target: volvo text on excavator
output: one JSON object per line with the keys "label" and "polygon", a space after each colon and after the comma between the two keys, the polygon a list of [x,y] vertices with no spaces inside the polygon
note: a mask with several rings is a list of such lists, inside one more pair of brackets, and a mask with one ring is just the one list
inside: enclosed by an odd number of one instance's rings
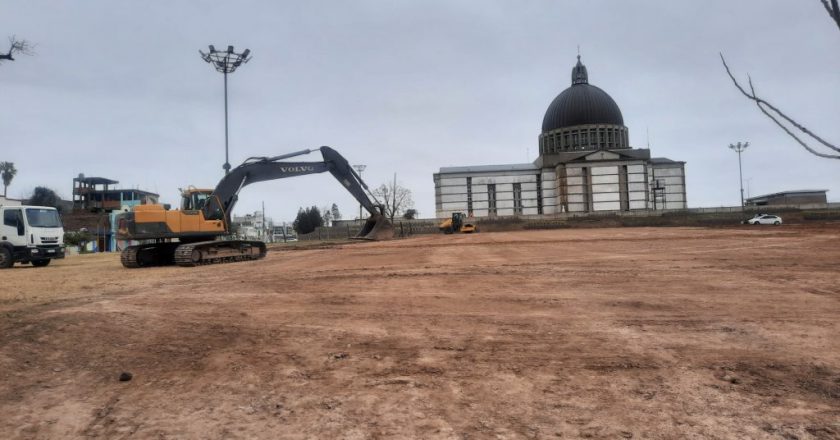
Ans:
{"label": "volvo text on excavator", "polygon": [[373,240],[393,238],[394,228],[383,214],[383,208],[368,190],[367,186],[345,158],[331,147],[319,147],[323,162],[285,162],[281,160],[310,153],[316,150],[305,150],[273,157],[252,157],[223,177],[213,191],[191,188],[182,192],[181,210],[171,210],[160,204],[134,206],[131,211],[119,214],[116,219],[117,237],[122,240],[135,240],[144,243],[126,247],[121,253],[121,263],[128,268],[166,265],[193,266],[204,264],[260,259],[266,255],[266,244],[260,241],[218,239],[230,234],[231,214],[241,189],[245,186],[254,183],[329,171],[371,214],[361,231],[355,238]]}

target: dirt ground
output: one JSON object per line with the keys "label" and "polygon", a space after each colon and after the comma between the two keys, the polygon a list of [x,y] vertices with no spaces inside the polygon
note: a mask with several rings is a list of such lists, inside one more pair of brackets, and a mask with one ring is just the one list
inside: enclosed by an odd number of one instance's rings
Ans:
{"label": "dirt ground", "polygon": [[[262,261],[192,268],[122,269],[117,255],[74,256],[42,269],[21,266],[0,272],[0,438],[308,438],[331,439],[402,438],[721,438],[840,439],[840,223],[820,226],[584,229],[419,237],[389,242],[331,245],[310,249],[275,248]],[[133,380],[120,382],[120,373],[132,372]]]}

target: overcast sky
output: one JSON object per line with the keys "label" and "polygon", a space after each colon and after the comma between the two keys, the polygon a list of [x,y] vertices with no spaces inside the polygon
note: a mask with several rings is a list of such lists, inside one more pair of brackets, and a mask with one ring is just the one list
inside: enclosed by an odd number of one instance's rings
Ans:
{"label": "overcast sky", "polygon": [[[607,91],[621,108],[633,147],[646,147],[649,138],[652,155],[686,162],[689,207],[738,205],[738,158],[726,145],[747,140],[752,145],[744,154],[744,177],[751,195],[794,189],[829,189],[829,200],[840,201],[840,161],[813,157],[781,132],[733,88],[721,67],[717,52],[723,51],[737,75],[751,74],[759,91],[824,137],[840,143],[840,34],[818,0],[606,1],[452,1],[357,1],[144,2],[4,0],[0,6],[0,36],[13,34],[37,44],[35,55],[0,64],[0,161],[13,161],[20,172],[8,190],[11,197],[27,197],[36,186],[50,186],[66,199],[71,196],[72,178],[80,173],[117,179],[122,185],[161,193],[162,201],[177,204],[180,186],[214,187],[224,171],[223,76],[201,60],[197,51],[211,45],[252,49],[253,59],[229,77],[231,163],[235,166],[248,156],[278,154],[325,145],[333,146],[353,164],[367,164],[363,177],[372,187],[394,177],[411,190],[422,217],[434,217],[434,173],[442,166],[520,163],[534,161],[544,112],[554,97],[568,86],[578,44],[592,83]],[[291,220],[300,206],[339,204],[346,219],[358,214],[358,204],[329,174],[258,183],[241,191],[237,214],[254,211],[265,201],[267,213],[277,220]]]}

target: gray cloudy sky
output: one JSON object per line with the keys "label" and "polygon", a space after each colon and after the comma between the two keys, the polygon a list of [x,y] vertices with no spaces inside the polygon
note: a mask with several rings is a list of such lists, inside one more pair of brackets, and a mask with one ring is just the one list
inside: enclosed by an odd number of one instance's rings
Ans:
{"label": "gray cloudy sky", "polygon": [[[648,128],[652,155],[686,161],[688,201],[690,207],[738,205],[738,158],[725,146],[740,140],[753,144],[744,156],[744,176],[752,195],[790,189],[829,188],[829,200],[840,201],[840,162],[814,157],[795,144],[735,91],[719,64],[718,52],[723,50],[738,75],[752,74],[759,91],[831,141],[839,142],[840,36],[818,0],[596,1],[451,1],[344,1],[142,2],[5,0],[0,7],[0,36],[15,34],[37,44],[37,55],[0,64],[0,160],[14,161],[20,172],[9,189],[11,197],[27,196],[35,186],[48,185],[69,199],[74,175],[113,177],[124,185],[159,192],[165,202],[177,203],[179,186],[214,186],[223,173],[224,149],[222,76],[201,60],[197,51],[210,44],[252,49],[254,59],[230,77],[231,164],[253,155],[273,155],[323,145],[333,146],[353,163],[367,164],[363,178],[373,187],[397,174],[398,181],[411,189],[421,216],[434,216],[433,174],[440,166],[520,163],[535,160],[542,117],[550,101],[569,84],[578,44],[593,83],[607,91],[621,107],[633,146],[645,147]],[[237,213],[256,210],[264,199],[268,213],[278,220],[292,220],[299,206],[338,204],[346,218],[358,212],[356,202],[327,174],[257,184],[242,191]]]}

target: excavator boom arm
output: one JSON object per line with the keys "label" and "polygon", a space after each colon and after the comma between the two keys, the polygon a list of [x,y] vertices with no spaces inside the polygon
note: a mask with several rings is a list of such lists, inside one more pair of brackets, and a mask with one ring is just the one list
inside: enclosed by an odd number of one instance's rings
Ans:
{"label": "excavator boom arm", "polygon": [[354,197],[372,215],[382,215],[382,208],[367,191],[367,186],[349,164],[345,158],[332,148],[324,146],[319,149],[323,157],[323,162],[284,162],[279,160],[310,153],[314,150],[307,150],[269,158],[252,158],[235,168],[220,181],[212,193],[209,202],[202,208],[205,219],[224,220],[229,226],[231,213],[237,201],[239,191],[245,186],[259,182],[318,173],[329,171]]}

